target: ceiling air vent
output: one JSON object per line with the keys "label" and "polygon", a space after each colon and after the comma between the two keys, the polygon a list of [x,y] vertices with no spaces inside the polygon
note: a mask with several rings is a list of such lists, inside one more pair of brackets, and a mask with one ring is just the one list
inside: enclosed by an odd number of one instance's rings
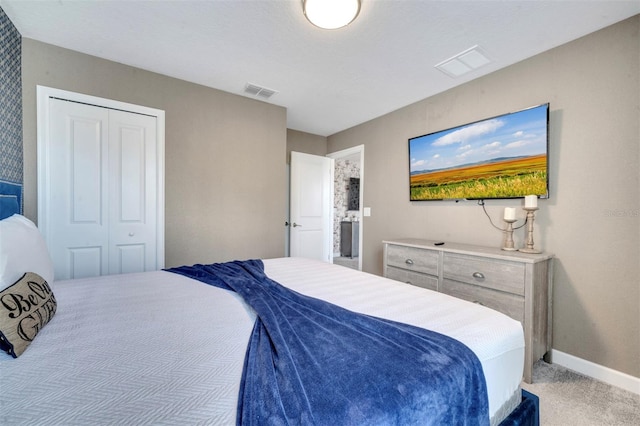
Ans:
{"label": "ceiling air vent", "polygon": [[274,90],[259,86],[251,83],[247,83],[245,87],[244,92],[253,96],[261,98],[266,100],[278,92]]}
{"label": "ceiling air vent", "polygon": [[434,66],[446,74],[452,77],[458,77],[483,66],[491,62],[491,61],[482,51],[480,47],[476,45]]}

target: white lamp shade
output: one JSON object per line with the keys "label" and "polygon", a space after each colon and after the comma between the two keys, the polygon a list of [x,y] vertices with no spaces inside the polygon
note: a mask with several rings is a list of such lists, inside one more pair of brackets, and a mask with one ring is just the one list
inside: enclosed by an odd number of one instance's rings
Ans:
{"label": "white lamp shade", "polygon": [[302,0],[304,13],[307,19],[314,25],[324,29],[337,29],[346,26],[354,20],[360,11],[360,0]]}

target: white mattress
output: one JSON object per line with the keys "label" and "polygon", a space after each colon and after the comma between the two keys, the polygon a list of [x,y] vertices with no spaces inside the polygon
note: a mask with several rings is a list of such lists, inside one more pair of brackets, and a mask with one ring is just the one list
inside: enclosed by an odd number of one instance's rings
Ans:
{"label": "white mattress", "polygon": [[[58,303],[57,313],[23,354],[16,359],[0,354],[0,408],[5,424],[45,424],[49,425],[102,424],[234,424],[239,383],[247,342],[256,316],[235,294],[171,273],[158,271],[145,273],[55,282],[52,287]],[[517,393],[523,372],[524,342],[521,324],[492,310],[441,294],[341,267],[305,259],[282,258],[265,260],[266,273],[278,282],[301,293],[324,299],[352,310],[428,328],[456,338],[472,349],[481,361],[487,382],[490,416],[494,416]]]}

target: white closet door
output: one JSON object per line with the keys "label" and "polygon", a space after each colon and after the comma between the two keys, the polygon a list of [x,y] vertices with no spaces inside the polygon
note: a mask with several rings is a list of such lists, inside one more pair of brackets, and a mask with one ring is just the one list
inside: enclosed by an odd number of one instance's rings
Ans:
{"label": "white closet door", "polygon": [[56,279],[63,279],[102,275],[107,272],[108,256],[108,176],[107,162],[108,154],[108,110],[87,105],[50,98],[50,130],[48,152],[48,176],[44,183],[47,187],[49,196],[48,209],[49,236],[47,242],[54,265]]}
{"label": "white closet door", "polygon": [[156,117],[49,98],[49,134],[46,159],[47,213],[47,242],[54,264],[56,280],[158,269],[157,252],[158,190]]}
{"label": "white closet door", "polygon": [[156,118],[139,114],[110,110],[109,117],[109,274],[149,271],[156,269],[157,184],[156,171]]}

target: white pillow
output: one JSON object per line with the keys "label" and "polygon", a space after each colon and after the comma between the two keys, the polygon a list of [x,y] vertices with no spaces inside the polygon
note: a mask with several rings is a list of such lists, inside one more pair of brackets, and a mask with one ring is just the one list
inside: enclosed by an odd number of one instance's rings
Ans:
{"label": "white pillow", "polygon": [[27,272],[37,273],[49,283],[53,283],[54,275],[54,270],[52,261],[43,238],[35,224],[25,217],[18,214],[13,215],[0,221],[0,291],[8,287],[17,281]]}

